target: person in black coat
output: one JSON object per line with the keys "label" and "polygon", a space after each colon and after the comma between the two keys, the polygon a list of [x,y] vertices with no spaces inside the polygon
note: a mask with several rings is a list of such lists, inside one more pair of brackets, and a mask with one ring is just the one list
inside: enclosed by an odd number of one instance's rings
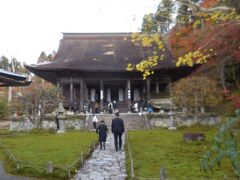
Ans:
{"label": "person in black coat", "polygon": [[96,132],[99,136],[100,147],[101,151],[103,147],[105,151],[105,144],[107,136],[108,129],[104,121],[103,120],[99,123],[101,124],[97,127]]}
{"label": "person in black coat", "polygon": [[56,129],[58,132],[59,128],[59,120],[58,115],[57,113],[55,118],[56,122]]}
{"label": "person in black coat", "polygon": [[115,114],[116,116],[117,117],[112,120],[111,128],[112,130],[112,133],[114,133],[114,142],[116,151],[121,150],[122,144],[122,134],[124,131],[124,123],[122,119],[120,118],[119,117],[119,113],[118,110]]}

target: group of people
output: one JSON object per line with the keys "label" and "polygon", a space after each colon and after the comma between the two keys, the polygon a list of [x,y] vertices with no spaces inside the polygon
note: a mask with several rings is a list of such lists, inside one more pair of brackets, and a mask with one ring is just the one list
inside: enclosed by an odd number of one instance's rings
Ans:
{"label": "group of people", "polygon": [[110,100],[108,103],[108,110],[109,114],[115,113],[115,111],[117,107],[116,101],[111,102]]}
{"label": "group of people", "polygon": [[[121,150],[122,146],[122,134],[124,133],[125,127],[124,129],[124,124],[123,120],[119,117],[119,112],[118,110],[115,114],[116,116],[113,120],[112,118],[111,129],[111,130],[114,135],[114,143],[116,151]],[[97,123],[98,121],[96,115],[94,115],[93,118],[93,126],[95,130],[96,128],[96,132],[99,136],[100,149],[102,150],[103,148],[105,151],[105,144],[107,137],[108,130],[107,126],[104,121],[105,120],[101,120],[101,121],[97,128]]]}
{"label": "group of people", "polygon": [[[109,113],[110,114],[114,113],[116,108],[117,108],[116,103],[116,101],[109,101],[107,105],[107,109]],[[96,114],[100,113],[100,104],[97,100],[94,104],[94,111]]]}

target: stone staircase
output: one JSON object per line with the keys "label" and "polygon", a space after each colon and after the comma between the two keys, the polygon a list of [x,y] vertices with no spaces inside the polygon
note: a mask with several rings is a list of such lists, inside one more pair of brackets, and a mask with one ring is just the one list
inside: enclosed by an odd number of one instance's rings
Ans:
{"label": "stone staircase", "polygon": [[[137,114],[133,113],[121,113],[120,116],[120,118],[122,118],[124,122],[125,128],[127,130],[137,130],[146,129],[147,125],[145,119],[143,115],[141,116]],[[106,125],[108,126],[109,131],[111,131],[111,123],[113,118],[115,118],[115,115],[111,114],[98,114],[96,115],[98,119],[98,123],[100,123],[101,120],[104,120]],[[88,130],[93,130],[92,120],[93,116],[91,115],[90,114],[87,120],[87,124],[86,125]]]}
{"label": "stone staircase", "polygon": [[120,112],[127,113],[129,111],[128,108],[127,102],[117,102],[117,108],[119,111]]}

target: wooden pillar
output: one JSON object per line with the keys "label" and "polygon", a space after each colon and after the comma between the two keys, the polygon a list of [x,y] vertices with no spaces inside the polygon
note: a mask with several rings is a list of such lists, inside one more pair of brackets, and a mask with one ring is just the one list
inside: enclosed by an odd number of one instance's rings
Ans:
{"label": "wooden pillar", "polygon": [[127,99],[128,111],[132,112],[131,111],[131,83],[129,78],[127,81]]}
{"label": "wooden pillar", "polygon": [[73,102],[73,83],[71,81],[70,86],[70,103],[72,106]]}
{"label": "wooden pillar", "polygon": [[157,78],[156,83],[156,94],[159,94],[159,83]]}
{"label": "wooden pillar", "polygon": [[170,79],[168,86],[168,91],[170,94],[172,84]]}
{"label": "wooden pillar", "polygon": [[57,106],[59,104],[60,98],[60,84],[58,80],[57,82]]}
{"label": "wooden pillar", "polygon": [[103,80],[100,80],[100,110],[103,111],[103,101],[104,93]]}
{"label": "wooden pillar", "polygon": [[83,112],[84,108],[84,84],[83,79],[84,78],[80,77],[80,112]]}
{"label": "wooden pillar", "polygon": [[150,82],[150,78],[147,78],[146,80],[146,84],[147,88],[146,86],[147,90],[146,88],[147,92],[146,91],[147,94],[147,101],[149,104],[151,97],[151,88],[150,84],[151,86]]}
{"label": "wooden pillar", "polygon": [[146,93],[146,90],[145,81],[143,81],[142,88],[142,92],[145,93]]}
{"label": "wooden pillar", "polygon": [[88,91],[86,82],[84,82],[84,101],[87,102],[88,102]]}

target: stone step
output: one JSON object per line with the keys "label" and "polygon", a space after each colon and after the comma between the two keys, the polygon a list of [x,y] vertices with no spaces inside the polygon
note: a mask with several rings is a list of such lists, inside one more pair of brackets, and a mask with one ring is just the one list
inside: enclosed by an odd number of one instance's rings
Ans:
{"label": "stone step", "polygon": [[[145,129],[146,127],[146,122],[144,118],[144,116],[141,116],[137,114],[127,113],[122,113],[124,114],[120,114],[120,118],[122,118],[124,122],[125,128],[129,130],[140,129]],[[99,124],[101,120],[104,120],[106,125],[107,125],[109,129],[111,127],[112,119],[116,117],[112,114],[99,114],[95,115],[97,116],[99,122],[98,122]],[[92,120],[93,115],[90,115],[88,121],[88,129],[91,130],[93,129]]]}

